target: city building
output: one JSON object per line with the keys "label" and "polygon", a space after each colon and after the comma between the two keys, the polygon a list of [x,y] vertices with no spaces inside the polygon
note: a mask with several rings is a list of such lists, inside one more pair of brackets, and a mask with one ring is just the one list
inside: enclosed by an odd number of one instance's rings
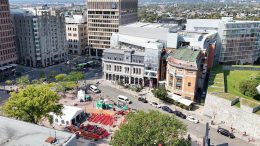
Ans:
{"label": "city building", "polygon": [[194,49],[199,50],[201,50],[205,57],[205,63],[203,67],[204,69],[204,73],[205,73],[213,67],[213,65],[218,63],[218,58],[215,58],[216,56],[215,52],[217,45],[220,41],[218,38],[218,32],[214,30],[184,30],[178,32],[178,47],[176,48],[186,47],[184,46],[189,46]]}
{"label": "city building", "polygon": [[14,72],[14,67],[13,63],[15,63],[17,59],[16,50],[14,41],[12,24],[10,15],[9,4],[8,0],[1,0],[0,3],[0,80],[4,78]]}
{"label": "city building", "polygon": [[78,55],[82,55],[86,54],[87,50],[87,38],[88,40],[87,31],[87,15],[86,15],[83,13],[78,13],[74,12],[73,14],[65,17],[66,27],[66,34],[68,53],[71,54]]}
{"label": "city building", "polygon": [[45,4],[44,6],[31,9],[23,10],[15,9],[11,11],[14,25],[16,46],[18,51],[19,57],[19,63],[23,65],[34,67],[44,67],[56,64],[65,61],[67,57],[66,40],[65,19],[64,14],[57,10],[47,7]]}
{"label": "city building", "polygon": [[75,134],[70,133],[53,129],[52,129],[34,124],[29,123],[17,120],[4,117],[0,116],[0,123],[1,134],[0,139],[1,145],[5,146],[18,145],[40,145],[50,146],[54,144],[56,145],[65,146],[76,146],[78,142],[76,141],[78,141]]}
{"label": "city building", "polygon": [[133,23],[125,25],[119,26],[119,33],[122,34],[126,35],[135,36],[143,38],[157,39],[164,43],[164,47],[170,49],[176,49],[178,45],[177,44],[177,40],[178,36],[177,32],[183,29],[177,24],[172,24],[154,23],[148,23],[136,22],[138,23]]}
{"label": "city building", "polygon": [[104,78],[108,80],[118,81],[122,80],[124,84],[130,84],[154,87],[157,86],[159,80],[160,80],[158,72],[159,72],[160,60],[161,54],[164,48],[164,44],[156,39],[143,38],[134,36],[125,35],[118,33],[114,33],[111,38],[111,48],[104,50],[103,57],[102,56],[103,66]]}
{"label": "city building", "polygon": [[215,55],[214,64],[253,64],[260,56],[260,46],[259,42],[260,38],[260,34],[259,30],[260,26],[260,21],[245,21],[235,20],[231,17],[224,17],[221,19],[187,19],[186,30],[204,31],[206,32],[213,31],[217,31],[217,39],[215,49]]}
{"label": "city building", "polygon": [[176,94],[178,96],[183,97],[186,99],[190,100],[195,101],[195,97],[198,90],[198,89],[203,87],[203,83],[199,85],[199,81],[202,75],[203,65],[203,56],[200,50],[189,48],[186,47],[184,48],[177,49],[172,51],[172,53],[169,53],[167,59],[167,66],[166,79],[165,88],[172,93]]}
{"label": "city building", "polygon": [[220,22],[219,24],[218,31],[221,41],[221,47],[219,61],[222,64],[253,64],[260,56],[260,21],[234,21],[232,17],[223,17]]}
{"label": "city building", "polygon": [[[162,58],[166,53],[166,49],[171,49],[177,47],[177,41],[173,41],[178,39],[177,31],[181,28],[176,24],[149,23],[144,23],[136,22],[138,23],[133,23],[119,26],[119,33],[114,33],[111,37],[110,44],[111,48],[104,51],[102,61],[103,59],[103,65],[104,77],[108,80],[115,80],[122,79],[125,84],[139,84],[145,86],[156,87],[160,81],[166,80],[165,79],[166,62]],[[118,65],[119,69],[115,69]],[[124,67],[127,67],[126,72]]]}
{"label": "city building", "polygon": [[118,32],[119,26],[137,21],[138,0],[87,0],[88,23],[88,44],[90,49],[88,53],[92,56],[101,57],[104,49],[106,49],[110,48],[110,36],[111,38],[113,32]]}

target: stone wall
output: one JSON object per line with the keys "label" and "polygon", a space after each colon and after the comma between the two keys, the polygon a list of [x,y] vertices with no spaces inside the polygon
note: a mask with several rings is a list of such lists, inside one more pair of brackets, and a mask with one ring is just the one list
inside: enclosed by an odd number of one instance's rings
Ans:
{"label": "stone wall", "polygon": [[226,123],[224,125],[229,127],[233,126],[232,127],[241,132],[245,132],[251,136],[255,137],[256,138],[260,138],[260,116],[256,114],[252,113],[252,108],[242,105],[241,104],[240,108],[233,106],[231,106],[231,101],[215,96],[216,95],[207,94],[206,100],[205,101],[204,114],[207,116],[211,117],[216,124],[222,123]]}

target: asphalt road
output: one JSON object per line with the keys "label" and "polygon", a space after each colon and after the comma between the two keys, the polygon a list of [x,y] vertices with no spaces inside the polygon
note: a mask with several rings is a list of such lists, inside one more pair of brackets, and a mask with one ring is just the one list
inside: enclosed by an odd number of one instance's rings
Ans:
{"label": "asphalt road", "polygon": [[[102,96],[104,97],[108,97],[116,101],[118,95],[123,95],[128,97],[133,103],[128,106],[139,110],[147,111],[152,110],[157,110],[163,113],[165,113],[170,114],[154,107],[147,103],[143,103],[139,101],[138,100],[137,98],[133,97],[133,95],[107,85],[103,85],[101,84],[99,85],[98,85],[102,92],[101,93]],[[211,129],[209,132],[210,137],[212,146],[213,145],[226,146],[255,146],[242,140],[237,138],[233,139],[231,139],[217,133],[216,129],[211,128]],[[191,122],[181,118],[177,117],[180,120],[187,124],[188,132],[189,133],[193,134],[191,135],[195,135],[199,138],[201,138],[204,136],[205,132],[205,124],[201,123],[197,124],[191,123]]]}

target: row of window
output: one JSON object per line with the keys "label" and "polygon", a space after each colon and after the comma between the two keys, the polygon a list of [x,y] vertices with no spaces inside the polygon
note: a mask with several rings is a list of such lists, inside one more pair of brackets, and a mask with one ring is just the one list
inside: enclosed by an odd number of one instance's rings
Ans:
{"label": "row of window", "polygon": [[118,24],[104,24],[96,23],[92,24],[90,23],[89,22],[88,27],[97,27],[110,28],[118,28]]}
{"label": "row of window", "polygon": [[110,45],[110,41],[106,41],[102,40],[103,41],[93,40],[89,40],[89,44],[97,44]]}
{"label": "row of window", "polygon": [[10,42],[8,43],[4,43],[0,44],[0,50],[4,49],[16,47],[14,46],[14,42]]}
{"label": "row of window", "polygon": [[7,5],[8,4],[8,0],[0,0],[0,5],[5,4]]}
{"label": "row of window", "polygon": [[[142,73],[142,72],[141,68],[137,68],[135,66],[132,70],[132,73],[137,75],[141,75]],[[118,65],[114,65],[113,67],[115,72],[122,72],[122,66]],[[111,71],[112,70],[112,66],[110,64],[106,64],[106,69],[107,71]],[[129,73],[130,72],[130,68],[128,67],[124,67],[124,71],[125,73]]]}
{"label": "row of window", "polygon": [[110,37],[106,37],[96,36],[89,36],[89,39],[93,39],[102,40],[106,40],[110,41]]}
{"label": "row of window", "polygon": [[[89,29],[89,32],[93,31],[104,32],[118,32],[118,28],[93,28],[89,27],[88,31]],[[112,36],[112,33],[111,34]]]}
{"label": "row of window", "polygon": [[8,54],[10,55],[1,56],[0,61],[8,60],[16,57],[15,56],[14,54]]}
{"label": "row of window", "polygon": [[[73,37],[77,37],[77,34],[75,33],[73,33]],[[72,36],[72,33],[68,33],[68,36]]]}
{"label": "row of window", "polygon": [[120,21],[112,19],[110,20],[104,20],[100,19],[102,20],[94,19],[90,19],[88,23],[98,23],[111,24],[111,23],[114,24],[118,24],[119,22]]}
{"label": "row of window", "polygon": [[[11,30],[12,28],[11,29],[11,24],[10,23],[6,23],[0,22],[0,31],[3,30]],[[0,20],[1,22],[1,18]],[[4,20],[6,20],[5,18]]]}

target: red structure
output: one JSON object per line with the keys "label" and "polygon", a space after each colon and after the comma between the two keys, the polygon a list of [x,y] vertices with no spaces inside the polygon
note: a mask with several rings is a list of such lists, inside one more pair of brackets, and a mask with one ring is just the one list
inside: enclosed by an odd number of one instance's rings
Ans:
{"label": "red structure", "polygon": [[88,121],[95,123],[98,123],[104,125],[108,126],[106,125],[112,126],[115,121],[116,121],[114,117],[109,115],[101,114],[94,114],[94,113],[89,117]]}
{"label": "red structure", "polygon": [[103,128],[99,127],[95,125],[92,125],[88,124],[87,126],[81,125],[80,128],[78,128],[72,125],[68,127],[67,127],[69,132],[74,133],[78,136],[82,137],[86,139],[90,139],[95,140],[101,139],[109,136],[110,134]]}

